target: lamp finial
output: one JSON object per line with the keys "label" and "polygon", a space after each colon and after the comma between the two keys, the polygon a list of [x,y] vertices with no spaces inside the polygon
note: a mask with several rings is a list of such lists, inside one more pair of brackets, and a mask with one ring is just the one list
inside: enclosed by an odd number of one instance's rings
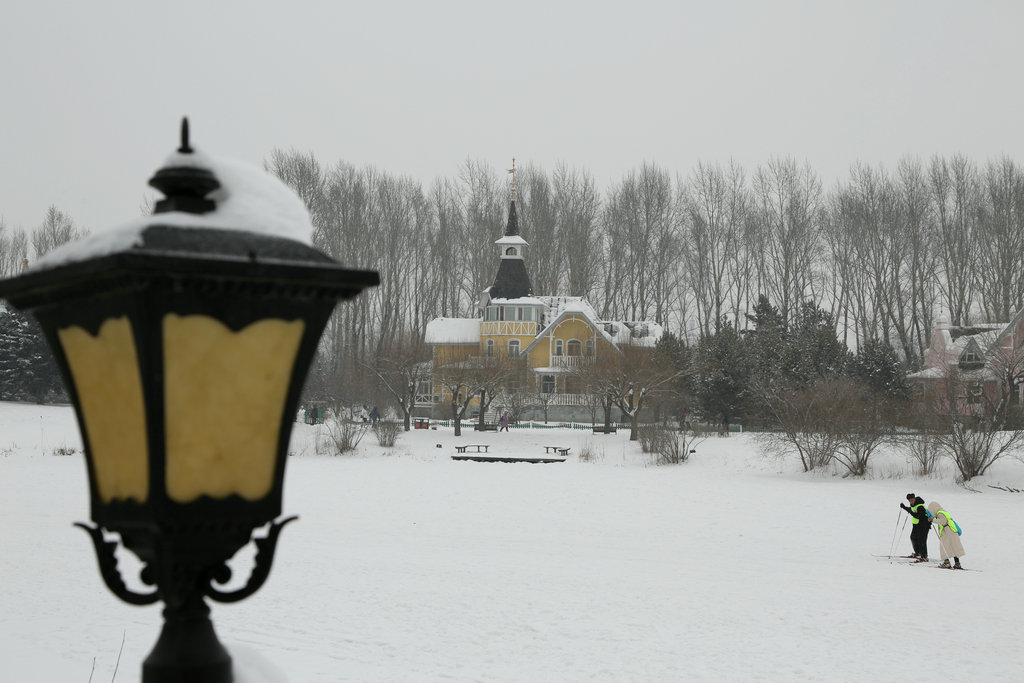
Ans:
{"label": "lamp finial", "polygon": [[187,116],[182,118],[181,127],[181,145],[177,151],[180,153],[188,154],[194,152],[189,143],[189,125]]}

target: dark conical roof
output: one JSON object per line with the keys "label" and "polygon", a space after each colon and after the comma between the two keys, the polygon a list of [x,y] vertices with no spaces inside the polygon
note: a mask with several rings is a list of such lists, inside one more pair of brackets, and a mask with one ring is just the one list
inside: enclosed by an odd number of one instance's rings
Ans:
{"label": "dark conical roof", "polygon": [[532,296],[533,292],[531,283],[526,269],[525,262],[521,259],[501,259],[494,282],[490,289],[490,298],[500,298],[511,299]]}
{"label": "dark conical roof", "polygon": [[[525,261],[521,258],[502,258],[493,284],[489,291],[491,298],[498,298],[511,299],[532,296],[533,292],[531,282],[526,269]],[[504,236],[521,238],[516,243],[526,244],[520,236],[515,202],[514,198],[510,203],[507,223]]]}
{"label": "dark conical roof", "polygon": [[520,236],[515,200],[511,200],[510,204],[507,223],[504,235],[507,236]]}

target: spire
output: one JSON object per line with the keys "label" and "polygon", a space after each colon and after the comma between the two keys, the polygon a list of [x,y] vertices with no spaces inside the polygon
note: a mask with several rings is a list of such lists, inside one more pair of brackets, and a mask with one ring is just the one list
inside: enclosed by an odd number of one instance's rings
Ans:
{"label": "spire", "polygon": [[512,175],[510,182],[511,200],[514,204],[516,197],[516,178],[515,157],[512,157],[512,168],[508,169],[508,173]]}
{"label": "spire", "polygon": [[520,235],[515,201],[516,183],[515,157],[511,169],[507,170],[511,177],[510,184],[511,196],[506,227],[503,236],[494,242],[499,248],[500,259],[498,271],[493,284],[489,289],[490,297],[495,298],[504,298],[511,299],[532,296],[532,286],[526,268],[524,258],[524,248],[529,245]]}
{"label": "spire", "polygon": [[517,213],[515,204],[516,194],[516,176],[515,159],[513,156],[512,163],[512,168],[507,170],[511,177],[510,184],[511,198],[506,228],[504,234],[506,236],[520,236]]}

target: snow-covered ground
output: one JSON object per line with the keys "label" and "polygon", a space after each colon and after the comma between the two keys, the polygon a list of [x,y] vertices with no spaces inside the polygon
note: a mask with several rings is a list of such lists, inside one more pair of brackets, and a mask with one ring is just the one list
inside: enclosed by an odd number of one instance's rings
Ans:
{"label": "snow-covered ground", "polygon": [[[990,484],[1024,489],[1024,464],[1006,459],[968,489],[954,485],[951,471],[920,480],[897,454],[880,456],[866,481],[799,472],[799,464],[763,456],[751,435],[707,439],[687,465],[654,468],[626,434],[603,435],[560,429],[453,435],[451,428],[404,433],[395,449],[384,449],[368,434],[355,456],[317,456],[315,427],[296,425],[286,477],[285,512],[301,518],[284,530],[270,581],[255,596],[236,605],[213,605],[217,634],[234,654],[242,681],[838,681],[884,680],[899,677],[969,681],[1019,681],[1024,673],[1024,592],[1018,587],[1024,549],[1014,533],[1024,507],[1024,495],[991,488]],[[89,518],[83,456],[54,456],[55,449],[80,446],[71,409],[0,403],[0,658],[3,681],[86,682],[110,681],[124,640],[116,681],[137,681],[142,661],[156,640],[161,608],[121,604],[102,584],[88,538],[70,523]],[[894,564],[884,559],[897,532],[900,553],[910,549],[899,506],[908,490],[942,503],[964,527],[965,566],[981,572],[957,572]],[[598,460],[543,465],[452,462],[455,443],[490,443],[492,452],[542,455],[542,446],[593,447]]]}

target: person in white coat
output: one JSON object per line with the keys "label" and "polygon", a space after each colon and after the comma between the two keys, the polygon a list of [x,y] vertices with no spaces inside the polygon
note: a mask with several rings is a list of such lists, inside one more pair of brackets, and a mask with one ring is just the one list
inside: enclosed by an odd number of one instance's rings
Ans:
{"label": "person in white coat", "polygon": [[960,538],[959,527],[948,512],[944,510],[938,502],[933,501],[926,506],[933,519],[932,524],[937,530],[940,542],[941,563],[939,567],[950,568],[949,557],[954,560],[953,569],[962,569],[960,558],[966,554]]}

